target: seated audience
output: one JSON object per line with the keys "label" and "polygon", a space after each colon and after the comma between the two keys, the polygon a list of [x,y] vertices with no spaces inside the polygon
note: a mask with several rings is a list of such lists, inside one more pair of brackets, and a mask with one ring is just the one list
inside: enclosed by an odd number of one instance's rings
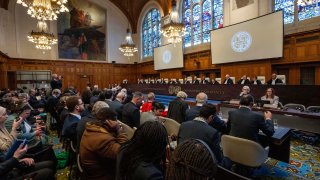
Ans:
{"label": "seated audience", "polygon": [[105,107],[109,108],[108,104],[102,101],[97,101],[93,106],[92,111],[88,116],[82,117],[81,118],[77,125],[76,129],[77,137],[77,150],[79,150],[80,146],[81,139],[83,134],[85,130],[86,125],[88,122],[92,122],[96,121],[96,119],[95,117],[97,112],[101,109]]}
{"label": "seated audience", "polygon": [[258,77],[257,76],[253,76],[252,81],[249,83],[256,85],[261,85],[262,84],[260,80],[256,78]]}
{"label": "seated audience", "polygon": [[147,102],[146,102],[142,105],[140,109],[142,113],[143,112],[147,112],[151,111],[152,107],[152,104],[155,100],[155,94],[153,92],[149,92],[147,96]]}
{"label": "seated audience", "polygon": [[139,110],[142,103],[143,99],[144,98],[142,93],[137,91],[133,93],[133,97],[132,100],[123,106],[122,115],[122,122],[126,124],[132,128],[135,127],[139,127],[140,123],[140,110]]}
{"label": "seated audience", "polygon": [[243,138],[257,142],[258,142],[258,135],[260,129],[261,131],[269,137],[271,137],[274,133],[274,129],[273,124],[271,119],[272,117],[272,113],[268,111],[264,112],[264,116],[256,112],[251,111],[251,107],[253,106],[253,100],[250,96],[246,95],[245,95],[241,97],[240,101],[240,105],[239,109],[233,110],[228,112],[228,123],[227,121],[229,131],[229,135],[234,136],[241,138]]}
{"label": "seated audience", "polygon": [[227,167],[227,162],[224,157],[220,148],[220,136],[218,131],[209,125],[209,124],[216,112],[214,108],[214,105],[210,104],[205,104],[201,107],[200,112],[198,117],[197,117],[193,120],[182,123],[179,129],[178,136],[178,144],[182,143],[184,141],[192,138],[199,139],[205,142],[212,150],[219,164],[224,165],[224,163]]}
{"label": "seated audience", "polygon": [[268,81],[267,82],[268,85],[279,85],[283,84],[283,81],[282,80],[277,78],[277,74],[273,73],[272,76],[272,78]]}
{"label": "seated audience", "polygon": [[153,121],[160,120],[159,117],[160,116],[161,116],[165,109],[165,107],[162,103],[158,102],[155,102],[155,100],[152,104],[152,110],[148,112],[142,112],[141,114],[140,121],[140,125],[141,125],[146,122],[149,121]]}
{"label": "seated audience", "polygon": [[197,139],[188,139],[178,145],[173,154],[169,163],[166,175],[166,180],[184,180],[188,179],[197,180],[208,180],[213,179],[217,171],[217,161],[213,153],[206,143],[201,140]]}
{"label": "seated audience", "polygon": [[239,84],[245,85],[250,84],[250,82],[248,78],[247,80],[247,75],[243,75],[239,81],[236,83]]}
{"label": "seated audience", "polygon": [[77,136],[76,129],[77,125],[81,118],[80,112],[81,113],[84,109],[84,103],[83,103],[81,98],[77,96],[72,96],[67,99],[67,106],[69,113],[64,122],[62,130],[62,136],[71,139],[75,144],[76,142],[76,134]]}
{"label": "seated audience", "polygon": [[45,180],[53,180],[54,178],[55,171],[54,169],[55,167],[53,162],[47,161],[43,162],[35,163],[34,159],[30,158],[23,158],[24,155],[27,151],[28,147],[29,146],[25,145],[26,146],[20,145],[16,151],[14,152],[13,157],[9,158],[8,160],[4,160],[4,156],[1,152],[0,155],[0,179],[18,179],[22,180],[26,179],[39,180],[47,179]]}
{"label": "seated audience", "polygon": [[211,84],[221,84],[219,82],[214,79],[216,78],[214,78],[211,80]]}
{"label": "seated audience", "polygon": [[201,80],[200,82],[197,76],[194,76],[193,84],[200,84]]}
{"label": "seated audience", "polygon": [[187,94],[185,92],[181,91],[179,91],[176,96],[176,98],[169,103],[168,111],[167,116],[169,118],[173,119],[179,123],[182,123],[184,120],[185,122],[186,115],[186,111],[189,107],[189,106],[185,100],[187,98]]}
{"label": "seated audience", "polygon": [[103,106],[95,115],[97,121],[88,122],[85,130],[82,137],[80,145],[80,156],[85,176],[89,179],[115,179],[116,167],[116,156],[120,150],[121,144],[128,140],[126,132],[124,133],[119,123],[116,119],[116,113],[109,108]]}
{"label": "seated audience", "polygon": [[231,79],[229,74],[226,74],[225,77],[225,79],[222,84],[234,84],[233,80]]}
{"label": "seated audience", "polygon": [[206,94],[202,92],[200,93],[198,93],[196,97],[196,105],[192,107],[191,108],[186,110],[186,117],[185,121],[190,121],[194,119],[194,118],[199,116],[199,114],[200,110],[203,105],[203,104],[207,103],[208,98],[207,94]]}
{"label": "seated audience", "polygon": [[275,105],[273,106],[278,107],[279,99],[279,97],[275,95],[275,92],[273,88],[268,88],[265,95],[261,97],[261,100],[269,100],[270,102],[270,104]]}
{"label": "seated audience", "polygon": [[162,159],[162,164],[166,163],[165,162],[165,157],[166,147],[168,143],[168,135],[166,130],[164,126],[160,123],[156,121],[148,121],[141,125],[135,132],[134,136],[122,147],[120,152],[117,157],[117,180],[126,179],[135,179],[139,180],[152,179],[164,179],[162,171],[160,168],[160,163]]}

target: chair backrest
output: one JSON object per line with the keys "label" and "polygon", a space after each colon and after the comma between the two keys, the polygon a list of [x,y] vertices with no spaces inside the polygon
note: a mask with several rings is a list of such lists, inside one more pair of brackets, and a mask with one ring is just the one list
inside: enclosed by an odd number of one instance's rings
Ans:
{"label": "chair backrest", "polygon": [[169,83],[169,79],[167,77],[166,79],[165,77],[164,82],[168,84]]}
{"label": "chair backrest", "polygon": [[287,103],[289,104],[284,105],[283,109],[284,108],[286,110],[291,110],[289,109],[294,110],[301,111],[301,112],[306,110],[305,106],[301,104]]}
{"label": "chair backrest", "polygon": [[130,139],[133,137],[135,130],[126,124],[122,123],[123,122],[118,121],[121,125],[125,133],[127,134],[129,140]]}
{"label": "chair backrest", "polygon": [[233,83],[236,83],[236,81],[235,77],[230,77],[231,80],[232,78]]}
{"label": "chair backrest", "polygon": [[241,175],[231,171],[223,167],[218,165],[217,172],[217,173],[214,178],[216,180],[223,180],[227,179],[238,180],[250,180],[250,179]]}
{"label": "chair backrest", "polygon": [[262,84],[265,84],[265,76],[257,76],[257,80],[260,80]]}
{"label": "chair backrest", "polygon": [[285,86],[286,82],[286,76],[284,75],[277,75],[277,78],[281,80],[282,80],[282,81]]}
{"label": "chair backrest", "polygon": [[309,106],[307,109],[308,112],[316,113],[320,113],[320,106]]}
{"label": "chair backrest", "polygon": [[237,163],[251,167],[258,167],[262,165],[266,160],[268,156],[269,150],[268,146],[265,150],[260,144],[259,144],[253,141],[228,135],[223,135],[221,139],[221,143],[223,151],[224,156]]}
{"label": "chair backrest", "polygon": [[179,79],[180,84],[183,84],[184,79],[183,81],[183,79]]}
{"label": "chair backrest", "polygon": [[163,123],[167,131],[168,135],[178,135],[179,130],[180,126],[180,124],[176,121],[170,118],[163,117],[159,117],[160,119]]}

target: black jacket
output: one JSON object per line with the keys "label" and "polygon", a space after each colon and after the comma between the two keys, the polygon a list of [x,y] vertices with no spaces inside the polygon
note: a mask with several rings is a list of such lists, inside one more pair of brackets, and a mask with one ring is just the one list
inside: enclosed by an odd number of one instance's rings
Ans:
{"label": "black jacket", "polygon": [[229,135],[230,135],[258,142],[258,138],[259,128],[265,134],[270,137],[274,134],[274,129],[273,124],[271,120],[265,120],[263,115],[251,111],[249,108],[245,107],[240,107],[239,109],[231,111],[229,111],[228,121]]}

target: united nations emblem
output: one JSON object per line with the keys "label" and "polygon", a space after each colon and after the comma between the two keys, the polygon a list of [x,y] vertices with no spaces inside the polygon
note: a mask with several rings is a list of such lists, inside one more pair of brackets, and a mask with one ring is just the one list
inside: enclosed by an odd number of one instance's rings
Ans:
{"label": "united nations emblem", "polygon": [[244,31],[240,31],[233,35],[232,39],[231,40],[231,45],[232,49],[236,52],[245,52],[250,47],[252,42],[252,38],[250,34],[248,32]]}

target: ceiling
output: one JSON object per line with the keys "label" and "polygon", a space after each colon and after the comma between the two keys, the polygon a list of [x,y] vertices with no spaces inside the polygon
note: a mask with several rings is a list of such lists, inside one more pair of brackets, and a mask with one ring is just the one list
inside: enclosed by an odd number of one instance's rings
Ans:
{"label": "ceiling", "polygon": [[[149,0],[110,0],[110,2],[111,2],[117,6],[127,17],[133,29],[133,33],[136,33],[137,31],[137,25],[140,14],[144,6]],[[154,0],[157,1],[159,3],[163,10],[165,15],[168,14],[168,7],[171,7],[171,0]],[[8,9],[9,0],[0,0],[0,8]],[[15,0],[11,0],[10,3],[16,2]]]}

